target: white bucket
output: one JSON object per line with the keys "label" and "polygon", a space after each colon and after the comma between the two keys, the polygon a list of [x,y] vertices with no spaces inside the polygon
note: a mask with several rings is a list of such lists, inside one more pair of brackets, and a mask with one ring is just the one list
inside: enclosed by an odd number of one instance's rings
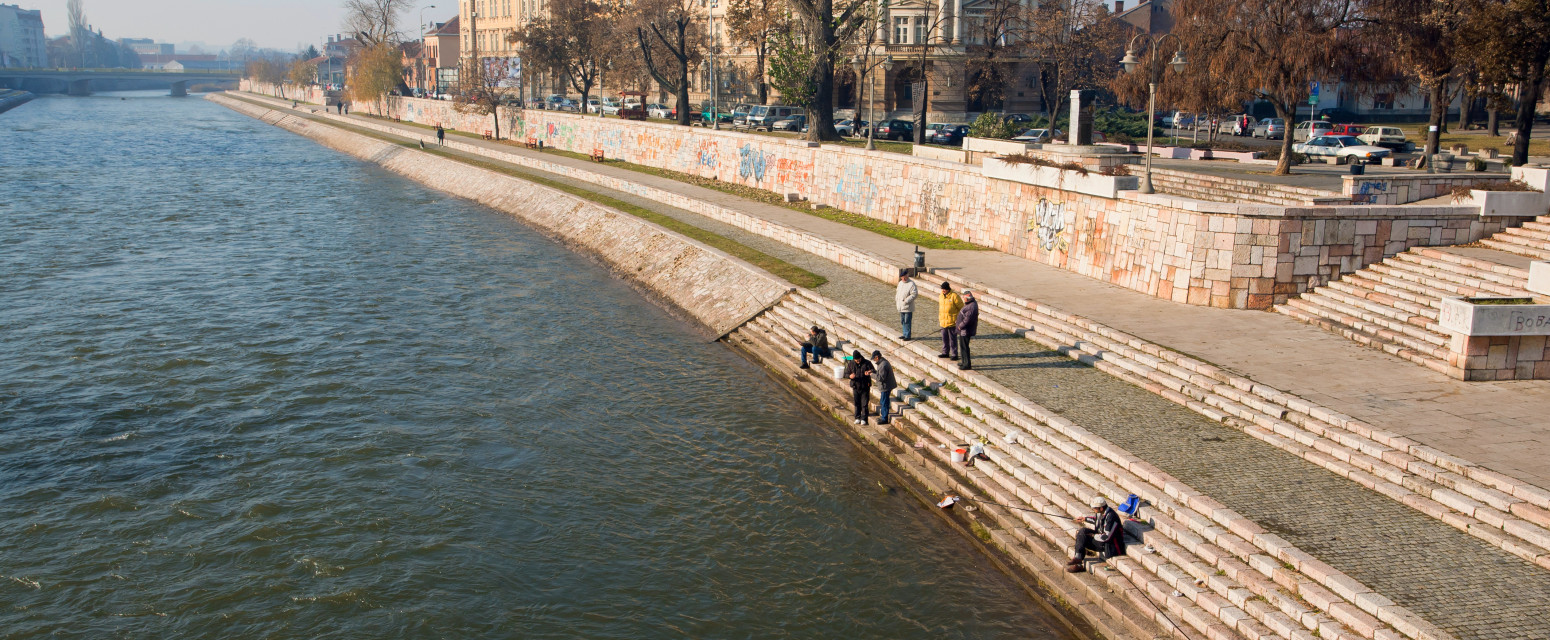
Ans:
{"label": "white bucket", "polygon": [[963,448],[956,448],[952,450],[951,457],[951,461],[955,463],[963,463],[966,459],[967,450]]}

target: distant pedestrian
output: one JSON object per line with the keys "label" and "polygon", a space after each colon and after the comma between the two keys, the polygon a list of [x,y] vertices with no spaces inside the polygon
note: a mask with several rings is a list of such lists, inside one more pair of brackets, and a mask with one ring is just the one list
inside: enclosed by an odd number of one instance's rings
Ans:
{"label": "distant pedestrian", "polygon": [[1066,567],[1066,572],[1077,573],[1086,571],[1084,563],[1087,552],[1096,552],[1102,560],[1124,555],[1124,531],[1119,516],[1102,497],[1096,497],[1090,502],[1093,512],[1091,516],[1074,518],[1080,524],[1091,524],[1091,527],[1084,527],[1077,532],[1073,557]]}
{"label": "distant pedestrian", "polygon": [[436,134],[438,145],[444,146],[445,130],[439,123],[436,127]]}
{"label": "distant pedestrian", "polygon": [[849,380],[853,395],[854,411],[854,419],[856,424],[863,425],[867,423],[870,399],[870,390],[875,369],[864,357],[860,350],[855,350],[845,368],[844,373],[845,378]]}
{"label": "distant pedestrian", "polygon": [[880,388],[879,415],[878,425],[889,424],[891,402],[891,393],[898,385],[897,379],[890,362],[884,358],[880,351],[874,349],[871,361],[875,371],[874,377]]}
{"label": "distant pedestrian", "polygon": [[347,102],[341,102],[341,113],[347,115],[349,110],[349,106]]}
{"label": "distant pedestrian", "polygon": [[938,302],[939,310],[939,325],[941,329],[942,345],[942,350],[938,358],[958,359],[958,345],[955,326],[958,314],[964,303],[963,299],[957,293],[952,291],[950,283],[944,281],[940,288],[940,294]]}
{"label": "distant pedestrian", "polygon": [[897,309],[900,314],[902,329],[901,340],[907,341],[912,339],[912,323],[915,301],[918,296],[918,288],[916,284],[909,276],[908,272],[901,272],[896,290],[895,300]]}
{"label": "distant pedestrian", "polygon": [[832,357],[826,332],[815,325],[810,328],[810,332],[807,338],[801,345],[802,362],[800,368],[809,370],[808,357],[812,357],[813,364],[820,364],[823,358]]}
{"label": "distant pedestrian", "polygon": [[977,334],[978,310],[977,301],[972,292],[966,290],[962,293],[964,302],[955,320],[955,331],[958,343],[959,370],[968,370],[972,368],[970,346],[971,339]]}

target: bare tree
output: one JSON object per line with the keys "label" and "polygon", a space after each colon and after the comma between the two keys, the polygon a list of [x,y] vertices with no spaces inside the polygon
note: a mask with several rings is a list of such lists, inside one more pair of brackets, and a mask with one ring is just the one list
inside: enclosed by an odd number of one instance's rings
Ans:
{"label": "bare tree", "polygon": [[499,140],[501,136],[500,132],[499,109],[506,92],[501,84],[506,78],[505,67],[506,59],[494,58],[484,59],[464,58],[460,64],[459,80],[453,95],[454,109],[460,112],[491,116],[493,124],[493,138]]}
{"label": "bare tree", "polygon": [[771,52],[772,40],[777,34],[788,33],[793,26],[786,8],[786,0],[729,0],[726,16],[726,22],[729,34],[734,41],[748,46],[754,54],[753,72],[758,104],[768,104],[767,62]]}
{"label": "bare tree", "polygon": [[[1497,85],[1516,84],[1520,95],[1513,124],[1515,137],[1511,160],[1515,165],[1527,162],[1529,144],[1537,106],[1546,86],[1550,63],[1550,0],[1507,0],[1500,2],[1488,2],[1475,11],[1475,18],[1466,28],[1466,39],[1474,61],[1480,68],[1484,77]],[[1491,106],[1507,108],[1510,104],[1504,95],[1498,94]],[[1494,110],[1490,113],[1494,134]]]}
{"label": "bare tree", "polygon": [[[1355,58],[1353,39],[1345,28],[1354,21],[1355,0],[1181,0],[1175,5],[1176,31],[1190,53],[1189,66],[1199,65],[1216,82],[1230,87],[1243,98],[1261,98],[1272,105],[1278,117],[1293,122],[1297,106],[1309,95],[1309,80],[1329,77],[1342,69],[1342,64]],[[1292,135],[1282,139],[1281,154],[1274,175],[1290,174]]]}
{"label": "bare tree", "polygon": [[1038,80],[1041,99],[1052,128],[1071,89],[1095,89],[1103,87],[1116,75],[1126,37],[1130,31],[1126,24],[1115,20],[1101,0],[1056,0],[1039,4],[1025,22],[1027,27],[1021,40],[1026,43],[1022,54],[1039,63]]}
{"label": "bare tree", "polygon": [[404,69],[402,53],[398,46],[388,43],[382,43],[359,51],[352,60],[348,70],[348,84],[351,100],[362,102],[375,102],[379,107],[379,113],[386,114],[386,98],[389,92],[403,84]]}
{"label": "bare tree", "polygon": [[1430,162],[1430,155],[1438,152],[1448,107],[1462,83],[1465,59],[1459,55],[1476,0],[1368,0],[1364,10],[1367,23],[1364,35],[1386,44],[1391,59],[1399,65],[1399,72],[1416,80],[1429,97],[1430,105],[1429,127],[1426,141],[1428,153],[1422,156],[1422,162]]}
{"label": "bare tree", "polygon": [[[1026,3],[1019,0],[991,0],[980,5],[980,12],[974,16],[965,18],[965,41],[967,81],[965,92],[971,103],[978,101],[989,112],[991,104],[1002,104],[1004,110],[1005,89],[1019,65],[1027,56],[1030,10]],[[987,119],[985,126],[991,126]]]}
{"label": "bare tree", "polygon": [[581,94],[582,104],[586,105],[590,94],[605,66],[620,53],[613,27],[617,22],[606,14],[597,0],[550,0],[546,14],[541,18],[528,22],[522,30],[507,35],[508,42],[521,45],[525,54],[524,59],[538,69],[567,79],[573,88]]}
{"label": "bare tree", "polygon": [[663,90],[674,93],[676,97],[678,125],[690,125],[689,72],[698,63],[703,52],[704,35],[700,33],[697,8],[699,3],[694,0],[647,0],[639,4],[641,23],[635,29],[640,50],[648,72]]}
{"label": "bare tree", "polygon": [[833,113],[835,101],[835,65],[842,60],[846,47],[854,40],[860,29],[873,27],[873,20],[866,8],[872,0],[841,0],[837,7],[835,0],[790,0],[791,5],[801,18],[801,26],[806,46],[811,48],[815,59],[812,67],[814,92],[812,107],[808,109],[808,139],[814,141],[840,141],[840,137],[834,128]]}
{"label": "bare tree", "polygon": [[399,16],[413,7],[413,0],[344,0],[343,5],[346,11],[344,22],[344,29],[368,48],[381,44],[398,42]]}
{"label": "bare tree", "polygon": [[94,34],[90,31],[82,0],[68,0],[67,5],[67,13],[71,43],[74,50],[75,66],[85,68],[93,66],[90,59],[91,48],[91,41],[95,39]]}

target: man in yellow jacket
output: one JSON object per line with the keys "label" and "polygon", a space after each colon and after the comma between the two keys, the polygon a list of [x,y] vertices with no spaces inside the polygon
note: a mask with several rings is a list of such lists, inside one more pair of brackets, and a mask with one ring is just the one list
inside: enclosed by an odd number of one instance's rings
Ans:
{"label": "man in yellow jacket", "polygon": [[943,344],[942,351],[938,357],[958,360],[958,345],[956,325],[957,315],[964,305],[964,301],[958,293],[952,291],[951,286],[948,282],[942,282],[939,303],[939,323]]}

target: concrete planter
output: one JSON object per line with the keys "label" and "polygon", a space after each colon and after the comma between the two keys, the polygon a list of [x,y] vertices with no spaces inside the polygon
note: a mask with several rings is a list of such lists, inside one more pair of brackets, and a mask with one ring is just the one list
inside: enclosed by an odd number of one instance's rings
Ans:
{"label": "concrete planter", "polygon": [[912,154],[918,157],[947,161],[963,163],[967,162],[967,152],[961,148],[951,148],[935,147],[927,145],[914,145],[912,149]]}
{"label": "concrete planter", "polygon": [[1539,217],[1550,213],[1550,195],[1538,192],[1506,192],[1471,190],[1472,203],[1480,207],[1481,216]]}
{"label": "concrete planter", "polygon": [[1530,264],[1530,268],[1527,289],[1533,292],[1545,295],[1550,295],[1550,261],[1535,261]]}
{"label": "concrete planter", "polygon": [[1471,298],[1443,298],[1438,322],[1443,328],[1460,335],[1471,336],[1550,336],[1550,304],[1537,304],[1530,298],[1475,297]]}
{"label": "concrete planter", "polygon": [[963,151],[1004,155],[1012,155],[1025,153],[1029,150],[1037,147],[1037,145],[1018,141],[969,137],[965,137],[962,148]]}
{"label": "concrete planter", "polygon": [[1120,190],[1134,190],[1138,188],[1138,178],[1134,176],[1109,176],[1091,172],[1084,176],[1080,172],[1039,165],[1007,162],[997,159],[986,159],[983,164],[984,175],[989,178],[1025,183],[1037,186],[1058,189],[1108,198],[1116,198]]}

